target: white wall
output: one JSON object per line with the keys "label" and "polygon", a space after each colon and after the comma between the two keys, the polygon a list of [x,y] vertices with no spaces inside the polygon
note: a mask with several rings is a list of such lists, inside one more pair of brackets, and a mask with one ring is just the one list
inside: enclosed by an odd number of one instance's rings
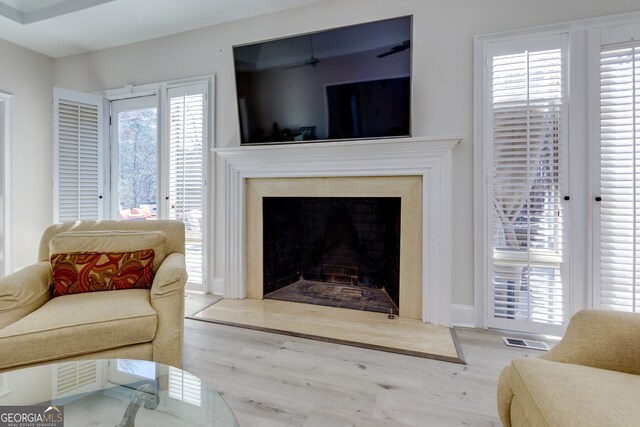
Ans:
{"label": "white wall", "polygon": [[53,59],[18,46],[0,39],[0,91],[14,95],[13,181],[13,265],[14,269],[36,262],[41,234],[52,221],[52,89]]}
{"label": "white wall", "polygon": [[[533,1],[491,0],[332,0],[323,3],[270,15],[235,22],[132,45],[56,60],[54,64],[54,83],[58,86],[86,91],[92,91],[214,73],[216,77],[216,122],[215,141],[217,147],[237,146],[240,140],[237,119],[232,51],[233,45],[410,14],[414,16],[412,48],[413,70],[413,135],[418,136],[461,135],[465,140],[456,147],[454,155],[454,229],[453,244],[455,267],[453,273],[453,302],[459,305],[473,305],[473,35],[491,33],[590,17],[608,15],[639,10],[638,0],[539,0]],[[222,205],[223,188],[218,188],[216,202],[216,236],[223,236]],[[215,261],[216,270],[222,272],[224,255],[218,250]],[[222,176],[218,167],[218,186]]]}

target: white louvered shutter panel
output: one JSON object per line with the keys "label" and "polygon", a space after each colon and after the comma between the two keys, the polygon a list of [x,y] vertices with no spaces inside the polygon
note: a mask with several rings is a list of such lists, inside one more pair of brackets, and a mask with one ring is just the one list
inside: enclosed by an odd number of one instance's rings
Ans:
{"label": "white louvered shutter panel", "polygon": [[60,363],[56,365],[56,373],[54,387],[54,397],[62,397],[67,395],[90,391],[99,388],[99,379],[96,361],[81,361],[77,362],[72,362]]}
{"label": "white louvered shutter panel", "polygon": [[101,154],[100,117],[97,98],[87,94],[78,94],[69,91],[56,89],[54,93],[54,169],[55,176],[54,191],[54,222],[100,219],[102,214],[101,191]]}
{"label": "white louvered shutter panel", "polygon": [[565,94],[565,69],[562,37],[557,37],[557,48],[515,49],[511,42],[507,54],[495,53],[489,60],[489,93],[491,102],[490,145],[491,158],[488,173],[490,237],[489,277],[491,319],[489,326],[535,332],[549,332],[563,324],[563,215],[561,203],[561,172]]}
{"label": "white louvered shutter panel", "polygon": [[185,222],[186,240],[186,264],[190,284],[202,287],[203,281],[203,258],[205,254],[203,239],[206,215],[205,208],[205,183],[206,113],[207,84],[202,83],[168,89],[169,109],[169,184],[169,204],[168,208],[169,218]]}
{"label": "white louvered shutter panel", "polygon": [[600,67],[601,116],[600,179],[601,190],[600,221],[600,308],[631,312],[640,312],[640,128],[640,43],[606,47],[601,50]]}
{"label": "white louvered shutter panel", "polygon": [[179,401],[189,403],[198,406],[202,406],[202,385],[200,379],[188,373],[176,368],[169,366],[169,382],[168,393],[169,397]]}

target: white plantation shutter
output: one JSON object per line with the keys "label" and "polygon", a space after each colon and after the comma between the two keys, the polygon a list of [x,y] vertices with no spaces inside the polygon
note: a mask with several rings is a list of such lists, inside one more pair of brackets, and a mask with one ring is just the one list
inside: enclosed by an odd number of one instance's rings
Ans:
{"label": "white plantation shutter", "polygon": [[490,233],[489,281],[490,295],[490,326],[534,332],[548,332],[561,327],[564,320],[563,309],[563,215],[561,203],[563,130],[565,123],[565,60],[564,37],[558,36],[545,39],[545,46],[536,47],[540,40],[507,43],[504,47],[497,43],[488,62],[488,93],[490,101],[489,143],[491,156],[487,172],[488,182]]}
{"label": "white plantation shutter", "polygon": [[54,94],[54,222],[100,219],[102,214],[101,191],[101,173],[102,169],[100,123],[101,117],[98,105],[98,98],[90,95],[63,90],[55,88]]}
{"label": "white plantation shutter", "polygon": [[631,44],[604,47],[601,51],[600,64],[601,121],[600,126],[600,255],[600,308],[640,313],[640,43]]}
{"label": "white plantation shutter", "polygon": [[202,406],[202,387],[201,380],[193,375],[176,368],[169,366],[169,379],[168,394],[170,398],[183,402],[189,403],[198,406]]}
{"label": "white plantation shutter", "polygon": [[62,397],[66,395],[90,391],[99,388],[99,379],[96,360],[92,361],[84,361],[60,363],[56,365],[56,376],[54,377],[53,392],[54,397]]}
{"label": "white plantation shutter", "polygon": [[186,263],[190,284],[202,287],[203,281],[203,261],[205,253],[203,241],[206,214],[205,209],[205,165],[206,143],[206,108],[207,86],[205,82],[191,85],[172,88],[168,89],[169,119],[169,173],[168,177],[169,203],[168,210],[169,218],[185,222],[186,240]]}

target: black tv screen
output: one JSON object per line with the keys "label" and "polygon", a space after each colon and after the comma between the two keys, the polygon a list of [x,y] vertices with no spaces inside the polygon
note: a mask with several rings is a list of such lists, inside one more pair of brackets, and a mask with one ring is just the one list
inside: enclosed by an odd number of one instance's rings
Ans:
{"label": "black tv screen", "polygon": [[242,144],[253,144],[403,137],[411,136],[411,17],[401,17],[275,40],[234,47],[235,72],[241,140]]}

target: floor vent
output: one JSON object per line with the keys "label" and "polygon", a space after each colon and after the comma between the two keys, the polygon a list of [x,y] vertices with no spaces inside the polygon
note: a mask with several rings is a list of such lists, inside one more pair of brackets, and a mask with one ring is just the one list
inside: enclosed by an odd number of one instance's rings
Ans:
{"label": "floor vent", "polygon": [[525,339],[506,337],[502,337],[502,339],[507,346],[511,346],[530,349],[545,351],[547,351],[551,348],[545,342]]}

